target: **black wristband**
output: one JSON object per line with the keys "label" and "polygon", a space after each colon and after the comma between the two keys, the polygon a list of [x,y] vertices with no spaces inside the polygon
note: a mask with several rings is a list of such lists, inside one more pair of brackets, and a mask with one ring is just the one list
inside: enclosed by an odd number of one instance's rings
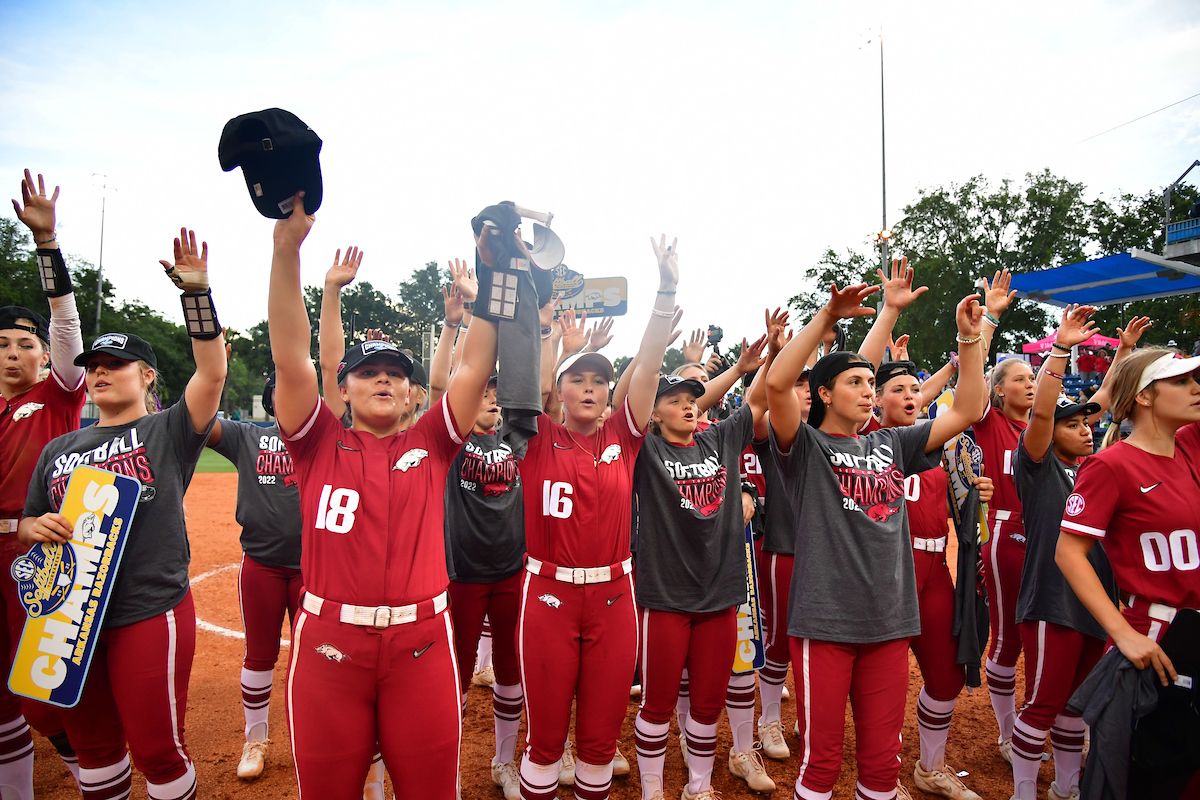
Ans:
{"label": "black wristband", "polygon": [[1067,347],[1060,345],[1056,342],[1054,342],[1050,345],[1055,349],[1065,353],[1072,353],[1072,348]]}
{"label": "black wristband", "polygon": [[43,291],[47,297],[54,298],[64,296],[73,292],[73,285],[60,249],[40,249],[36,251],[38,267],[38,272]]}
{"label": "black wristband", "polygon": [[185,293],[180,296],[185,318],[185,326],[190,337],[203,340],[209,340],[217,338],[223,332],[213,304],[210,291]]}

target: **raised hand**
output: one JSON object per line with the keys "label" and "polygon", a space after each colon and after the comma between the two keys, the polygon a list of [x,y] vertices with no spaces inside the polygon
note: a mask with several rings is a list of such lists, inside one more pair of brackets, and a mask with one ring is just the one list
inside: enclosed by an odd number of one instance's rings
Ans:
{"label": "raised hand", "polygon": [[275,246],[299,249],[315,222],[315,215],[305,213],[303,200],[305,193],[301,190],[293,198],[293,211],[289,217],[277,221],[274,228],[273,236]]}
{"label": "raised hand", "polygon": [[1098,332],[1097,324],[1091,318],[1097,309],[1093,306],[1071,304],[1065,309],[1056,335],[1055,344],[1068,349],[1083,343]]}
{"label": "raised hand", "polygon": [[391,337],[380,329],[374,328],[368,328],[365,332],[365,341],[379,341],[392,342]]}
{"label": "raised hand", "polygon": [[671,325],[671,333],[668,339],[667,346],[669,347],[677,339],[681,336],[682,331],[678,327],[683,315],[683,311],[681,307],[675,306],[674,313]]}
{"label": "raised hand", "polygon": [[53,238],[56,226],[55,205],[61,189],[56,185],[51,196],[47,197],[43,174],[38,173],[36,188],[30,170],[25,168],[21,188],[21,202],[13,198],[12,203],[18,219],[29,228],[37,244]]}
{"label": "raised hand", "polygon": [[909,335],[905,334],[895,339],[889,338],[888,346],[891,353],[891,357],[893,361],[905,361],[909,360],[908,347],[908,343],[910,339]]}
{"label": "raised hand", "polygon": [[477,299],[478,291],[478,282],[471,267],[469,267],[466,261],[456,258],[448,264],[452,280],[453,287],[462,298],[464,302],[473,302]]}
{"label": "raised hand", "polygon": [[1011,272],[1006,267],[995,272],[990,284],[986,278],[982,279],[983,285],[982,289],[984,305],[988,312],[997,317],[1007,311],[1016,296],[1016,291],[1011,289]]}
{"label": "raised hand", "polygon": [[972,339],[980,335],[984,309],[979,303],[980,295],[976,293],[964,297],[956,307],[956,322],[959,336],[964,339]]}
{"label": "raised hand", "polygon": [[208,290],[209,286],[207,267],[208,247],[207,242],[202,242],[198,249],[195,232],[181,227],[179,238],[174,238],[174,263],[163,260],[159,261],[166,274],[177,287],[185,292],[203,292]]}
{"label": "raised hand", "polygon": [[1120,341],[1120,346],[1129,349],[1135,348],[1140,339],[1147,329],[1151,327],[1153,323],[1149,317],[1143,316],[1132,318],[1124,329],[1118,326],[1117,331]]}
{"label": "raised hand", "polygon": [[748,374],[760,368],[765,362],[764,351],[769,337],[765,334],[749,345],[743,337],[741,350],[735,368],[740,374]]}
{"label": "raised hand", "polygon": [[543,329],[552,328],[555,320],[554,318],[556,306],[561,296],[558,292],[554,292],[548,302],[539,308],[539,318],[540,324]]}
{"label": "raised hand", "polygon": [[677,237],[670,245],[666,244],[665,233],[657,243],[651,236],[651,244],[658,262],[660,278],[660,290],[674,290],[678,283],[679,274],[677,256]]}
{"label": "raised hand", "polygon": [[341,249],[336,250],[332,266],[328,270],[325,279],[325,286],[329,288],[341,289],[354,281],[362,261],[363,255],[362,251],[356,246],[349,246],[343,259]]}
{"label": "raised hand", "polygon": [[582,350],[588,339],[586,324],[587,317],[586,312],[577,318],[574,309],[569,309],[559,317],[559,324],[561,335],[562,351],[564,355],[576,353]]}
{"label": "raised hand", "polygon": [[461,324],[465,314],[465,305],[461,294],[452,286],[441,286],[444,310],[444,319],[446,323],[452,326]]}
{"label": "raised hand", "polygon": [[791,337],[791,333],[787,328],[790,313],[777,307],[773,312],[769,309],[764,310],[764,314],[768,351],[772,358],[779,353]]}
{"label": "raised hand", "polygon": [[611,333],[614,321],[613,317],[607,317],[596,323],[592,327],[589,333],[588,343],[586,349],[591,352],[598,352],[610,343],[613,337]]}
{"label": "raised hand", "polygon": [[681,348],[683,359],[685,363],[700,363],[706,346],[706,332],[702,329],[696,329],[689,334],[686,341]]}
{"label": "raised hand", "polygon": [[882,269],[877,269],[876,273],[882,283],[885,304],[902,311],[929,289],[926,285],[913,290],[914,270],[908,266],[907,256],[892,260],[890,277],[885,275]]}
{"label": "raised hand", "polygon": [[831,287],[831,296],[825,307],[837,320],[865,316],[875,315],[875,309],[862,306],[863,300],[880,289],[880,285],[855,284],[839,290],[834,283]]}

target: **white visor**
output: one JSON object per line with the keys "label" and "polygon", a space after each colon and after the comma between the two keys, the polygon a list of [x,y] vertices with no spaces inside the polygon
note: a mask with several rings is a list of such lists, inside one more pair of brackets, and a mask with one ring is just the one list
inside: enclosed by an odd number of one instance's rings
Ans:
{"label": "white visor", "polygon": [[594,352],[582,352],[568,357],[559,364],[555,374],[556,382],[568,371],[581,372],[591,371],[604,376],[611,383],[614,377],[614,369],[612,364],[604,355]]}
{"label": "white visor", "polygon": [[1180,376],[1200,370],[1200,356],[1196,356],[1184,358],[1173,354],[1166,354],[1145,367],[1139,380],[1137,392],[1140,392],[1153,382],[1158,380]]}

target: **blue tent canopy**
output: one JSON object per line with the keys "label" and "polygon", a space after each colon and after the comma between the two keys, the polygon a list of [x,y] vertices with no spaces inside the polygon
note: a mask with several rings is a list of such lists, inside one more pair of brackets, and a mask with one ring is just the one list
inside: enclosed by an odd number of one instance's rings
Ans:
{"label": "blue tent canopy", "polygon": [[1099,306],[1183,294],[1200,292],[1200,268],[1183,261],[1169,260],[1148,251],[1133,249],[1127,252],[1039,271],[1012,275],[1012,287],[1022,297],[1058,306],[1075,303]]}

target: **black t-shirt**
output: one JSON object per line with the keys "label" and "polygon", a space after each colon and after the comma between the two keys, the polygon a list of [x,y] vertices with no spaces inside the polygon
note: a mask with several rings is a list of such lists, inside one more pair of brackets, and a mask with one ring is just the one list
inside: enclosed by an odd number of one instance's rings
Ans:
{"label": "black t-shirt", "polygon": [[453,580],[466,583],[491,583],[510,577],[522,568],[525,549],[523,492],[518,464],[510,447],[496,433],[484,434],[472,433],[452,463],[447,480],[445,496],[445,517],[448,560]]}
{"label": "black t-shirt", "polygon": [[[1072,492],[1078,466],[1066,464],[1054,454],[1052,445],[1040,461],[1033,461],[1025,447],[1023,432],[1013,460],[1014,480],[1023,508],[1025,534],[1027,538],[1025,559],[1017,605],[1017,621],[1043,621],[1067,627],[1094,638],[1106,641],[1107,633],[1079,601],[1055,562],[1055,553],[1067,498]],[[1102,544],[1098,542],[1090,548],[1088,559],[1115,606],[1117,596],[1116,583]]]}
{"label": "black t-shirt", "polygon": [[257,562],[271,566],[300,569],[301,525],[298,483],[293,471],[293,464],[276,424],[265,427],[239,421],[221,420],[221,439],[212,448],[235,464],[238,470],[238,496],[235,518],[242,527],[240,542],[244,553]]}
{"label": "black t-shirt", "polygon": [[78,466],[87,465],[134,477],[143,484],[136,516],[129,532],[104,624],[105,629],[131,624],[168,611],[180,602],[188,590],[189,545],[186,532],[183,499],[213,422],[201,433],[195,432],[183,398],[170,408],[123,425],[85,428],[50,440],[42,452],[30,484],[24,512],[25,516],[37,516],[59,509],[72,471]]}
{"label": "black t-shirt", "polygon": [[742,452],[753,437],[752,413],[745,404],[725,420],[695,435],[692,446],[675,446],[656,434],[647,437],[635,466],[634,479],[639,521],[637,603],[642,608],[696,613],[723,610],[746,602],[746,566],[739,466]]}

